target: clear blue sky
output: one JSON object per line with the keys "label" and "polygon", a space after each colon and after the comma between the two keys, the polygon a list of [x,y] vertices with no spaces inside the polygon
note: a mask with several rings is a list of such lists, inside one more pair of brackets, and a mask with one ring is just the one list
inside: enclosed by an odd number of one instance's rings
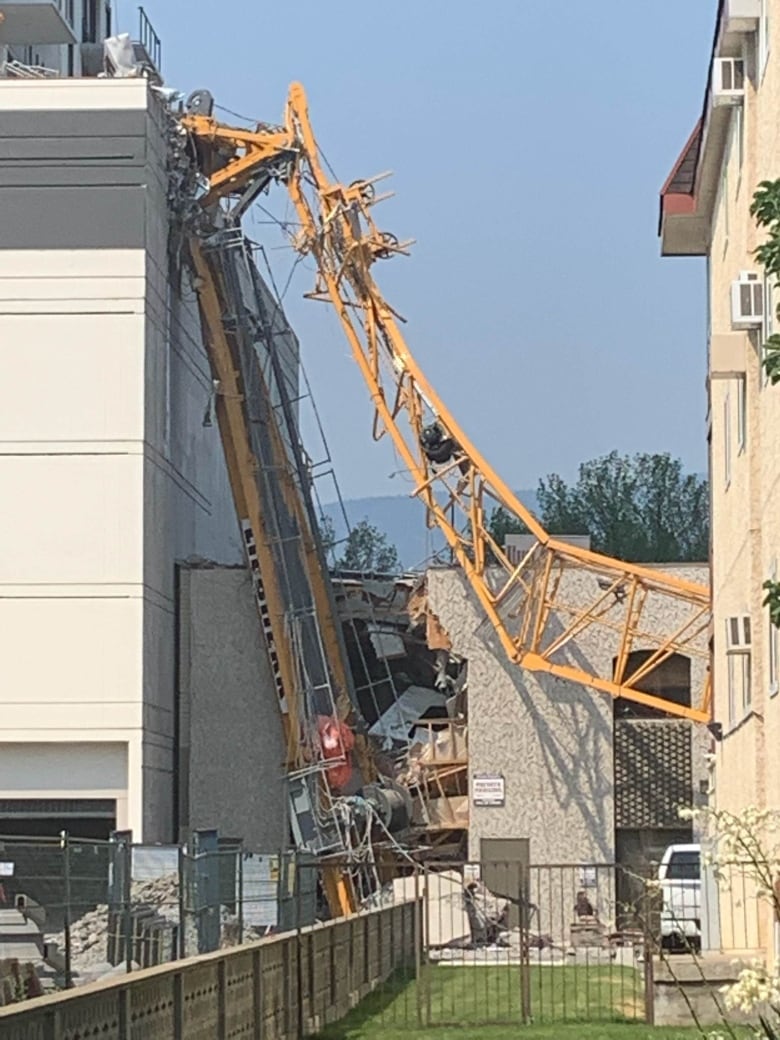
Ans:
{"label": "clear blue sky", "polygon": [[[660,259],[656,227],[659,189],[701,111],[716,0],[567,0],[555,5],[546,0],[397,0],[389,5],[350,0],[266,4],[255,0],[147,0],[146,9],[162,40],[165,81],[184,91],[208,86],[220,104],[256,118],[280,120],[289,81],[300,79],[307,89],[315,131],[326,155],[345,182],[392,168],[396,197],[375,212],[381,227],[417,241],[411,258],[382,263],[375,273],[391,303],[405,315],[411,349],[458,420],[512,486],[534,487],[539,476],[555,471],[571,479],[579,462],[609,451],[671,451],[697,472],[705,469],[705,353],[704,266],[700,260]],[[371,442],[368,396],[329,308],[300,299],[308,280],[295,278],[284,304],[299,336],[345,496],[405,493],[390,448]],[[252,236],[265,238],[282,283],[291,265],[277,228],[256,226]],[[135,4],[119,0],[120,29],[135,27]]]}

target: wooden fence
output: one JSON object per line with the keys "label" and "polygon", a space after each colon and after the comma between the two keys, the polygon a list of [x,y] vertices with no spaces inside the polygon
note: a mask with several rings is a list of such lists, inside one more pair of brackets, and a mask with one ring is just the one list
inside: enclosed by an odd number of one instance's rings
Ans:
{"label": "wooden fence", "polygon": [[289,1040],[314,1033],[340,1018],[395,971],[414,961],[420,922],[419,902],[412,901],[266,938],[258,942],[106,979],[92,984],[0,1008],[0,1037],[4,1040],[80,1040],[91,1035],[106,1040]]}

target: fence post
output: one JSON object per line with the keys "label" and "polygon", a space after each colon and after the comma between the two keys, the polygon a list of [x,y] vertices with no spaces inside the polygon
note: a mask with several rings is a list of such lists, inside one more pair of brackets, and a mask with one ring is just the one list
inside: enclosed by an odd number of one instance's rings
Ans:
{"label": "fence post", "polygon": [[178,944],[178,957],[183,960],[186,956],[186,914],[185,887],[187,880],[185,876],[186,872],[185,852],[184,847],[180,842],[178,849],[178,909],[179,921]]}
{"label": "fence post", "polygon": [[237,875],[238,895],[237,903],[238,929],[238,944],[243,945],[244,929],[244,913],[243,890],[243,865],[244,861],[243,840],[242,838],[237,851],[238,863]]}
{"label": "fence post", "polygon": [[64,906],[63,922],[64,926],[65,960],[65,988],[72,988],[73,984],[72,975],[71,917],[71,890],[70,849],[68,832],[64,830],[60,833],[61,846],[63,853]]}
{"label": "fence post", "polygon": [[254,1013],[253,1018],[253,1040],[261,1040],[264,1030],[263,984],[262,973],[262,948],[256,946],[252,953],[252,988]]}
{"label": "fence post", "polygon": [[[304,1034],[305,1023],[304,1016],[304,992],[301,929],[301,905],[302,889],[300,873],[297,858],[297,850],[292,855],[294,886],[296,961],[297,990],[296,997],[297,1008],[296,1025],[296,1037],[301,1038]],[[284,871],[284,853],[280,851],[279,858],[280,867],[279,871],[280,883],[283,876],[288,876],[290,860],[287,860],[287,871]],[[281,888],[279,892],[278,912],[281,917]]]}
{"label": "fence post", "polygon": [[421,1000],[422,996],[422,976],[421,966],[422,954],[422,922],[420,887],[419,883],[420,875],[419,865],[415,864],[414,873],[415,888],[414,909],[414,944],[415,984],[418,1026],[422,1029],[423,1021]]}
{"label": "fence post", "polygon": [[123,841],[122,855],[124,860],[123,875],[123,927],[124,931],[126,972],[131,974],[133,961],[132,924],[132,847],[129,841]]}
{"label": "fence post", "polygon": [[642,883],[642,901],[643,907],[642,918],[643,922],[644,992],[644,1007],[646,1023],[650,1026],[654,1026],[654,963],[653,918],[652,893],[646,877]]}
{"label": "fence post", "polygon": [[518,894],[520,937],[520,988],[521,1021],[523,1025],[529,1024],[531,1017],[530,1000],[531,996],[530,973],[530,877],[526,878],[525,864],[520,863],[518,872],[519,890]]}

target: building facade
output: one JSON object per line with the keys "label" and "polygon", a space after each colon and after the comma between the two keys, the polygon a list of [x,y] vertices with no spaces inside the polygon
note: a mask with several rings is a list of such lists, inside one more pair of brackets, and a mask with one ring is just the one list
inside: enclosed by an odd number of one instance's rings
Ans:
{"label": "building facade", "polygon": [[[230,565],[242,562],[241,541],[216,424],[204,420],[214,400],[193,287],[172,246],[168,169],[170,120],[150,78],[95,79],[94,46],[109,29],[110,6],[67,2],[5,5],[0,106],[4,150],[0,162],[0,350],[8,398],[0,413],[0,653],[4,710],[0,726],[0,833],[50,833],[60,826],[87,836],[129,827],[143,841],[168,841],[176,836],[179,763],[177,643],[181,626],[177,564],[195,557]],[[47,65],[45,76],[18,66]]]}
{"label": "building facade", "polygon": [[[707,265],[707,342],[708,436],[711,495],[711,557],[713,609],[712,656],[716,745],[715,796],[717,807],[737,813],[749,806],[780,808],[780,776],[775,751],[780,733],[778,634],[764,605],[764,582],[777,579],[780,529],[780,460],[776,448],[780,427],[780,388],[771,385],[764,367],[765,343],[778,325],[779,292],[758,261],[754,251],[767,237],[749,210],[760,182],[780,178],[780,131],[776,114],[780,92],[780,5],[773,0],[724,0],[719,4],[706,93],[700,118],[661,191],[660,231],[662,255],[704,257]],[[771,915],[766,913],[751,944],[770,952],[777,942]]]}

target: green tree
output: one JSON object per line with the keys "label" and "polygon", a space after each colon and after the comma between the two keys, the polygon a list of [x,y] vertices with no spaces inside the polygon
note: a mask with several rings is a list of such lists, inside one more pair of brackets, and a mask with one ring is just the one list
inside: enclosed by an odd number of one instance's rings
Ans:
{"label": "green tree", "polygon": [[331,558],[336,546],[336,540],[334,524],[332,518],[326,514],[322,514],[319,520],[319,531],[326,559],[330,562]]}
{"label": "green tree", "polygon": [[624,456],[615,451],[607,455],[581,464],[577,481],[571,486],[555,473],[540,482],[537,494],[542,524],[550,534],[589,533],[593,549],[621,559],[637,562],[680,562],[703,561],[708,558],[709,534],[709,497],[706,479],[682,472],[682,464],[667,453]]}
{"label": "green tree", "polygon": [[496,543],[502,548],[505,543],[505,539],[508,534],[517,534],[526,533],[527,529],[525,524],[502,507],[497,505],[492,511],[489,517],[487,527],[489,533]]}
{"label": "green tree", "polygon": [[354,526],[342,544],[343,553],[336,557],[337,544],[332,518],[323,515],[320,520],[320,532],[327,557],[336,556],[334,562],[336,569],[391,574],[400,571],[400,563],[396,547],[388,541],[387,536],[365,518]]}

